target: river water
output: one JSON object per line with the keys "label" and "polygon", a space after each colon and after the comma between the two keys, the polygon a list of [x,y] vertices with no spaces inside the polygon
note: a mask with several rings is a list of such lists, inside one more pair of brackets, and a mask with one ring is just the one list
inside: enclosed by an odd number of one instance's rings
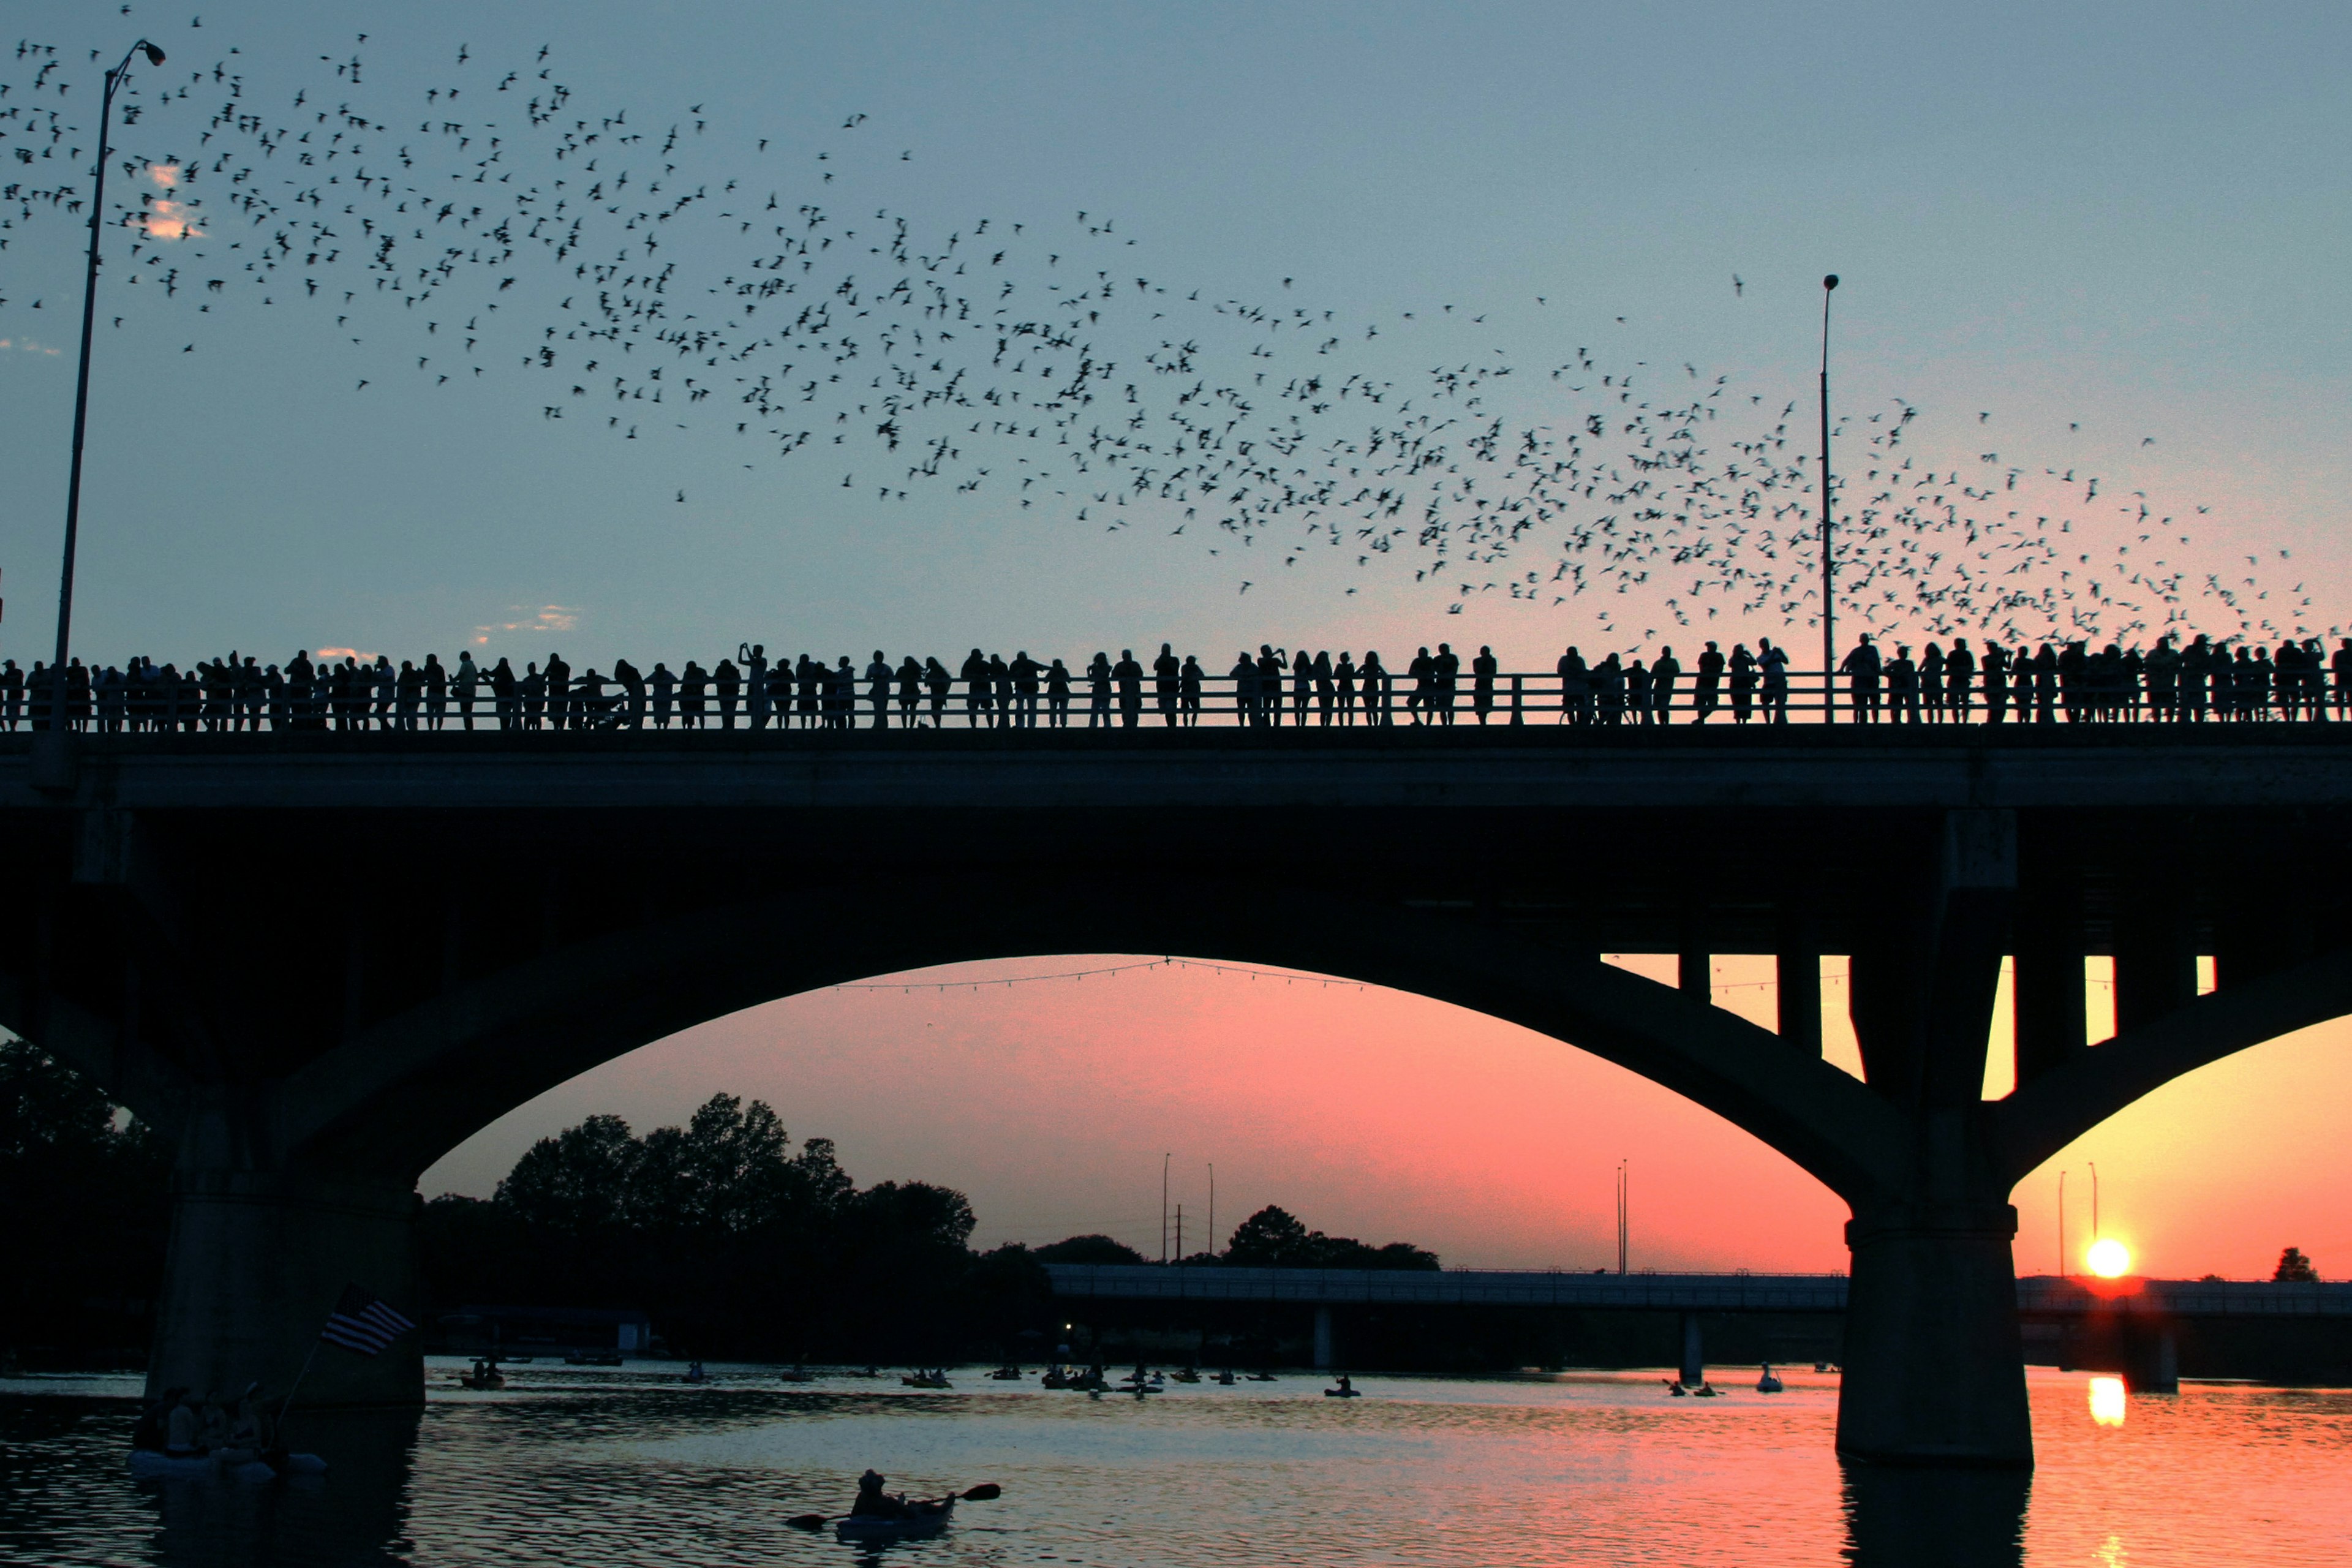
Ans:
{"label": "river water", "polygon": [[[1570,1373],[1545,1380],[1360,1379],[1362,1399],[1325,1399],[1319,1375],[1097,1399],[961,1372],[946,1393],[841,1376],[786,1386],[771,1368],[713,1366],[714,1384],[685,1386],[674,1367],[514,1366],[506,1392],[470,1394],[451,1386],[457,1363],[435,1360],[421,1416],[297,1418],[289,1437],[331,1460],[326,1478],[263,1487],[222,1480],[134,1481],[124,1462],[138,1384],[131,1379],[21,1379],[0,1383],[0,1559],[11,1563],[326,1568],[362,1564],[835,1565],[839,1568],[1191,1564],[2341,1564],[2352,1561],[2352,1392],[2189,1384],[2178,1395],[2131,1395],[2080,1374],[2031,1373],[2039,1467],[2031,1479],[1843,1470],[1832,1454],[1836,1378],[1797,1371],[1778,1396],[1727,1374],[1717,1399],[1668,1398],[1657,1374]],[[859,1469],[871,1465],[914,1495],[1000,1482],[1001,1500],[964,1503],[942,1538],[876,1550],[789,1528],[791,1515],[845,1508]]]}

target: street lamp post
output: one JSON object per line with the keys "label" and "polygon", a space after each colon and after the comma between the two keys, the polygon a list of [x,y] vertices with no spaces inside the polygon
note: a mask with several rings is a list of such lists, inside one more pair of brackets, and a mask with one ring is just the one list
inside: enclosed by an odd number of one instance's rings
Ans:
{"label": "street lamp post", "polygon": [[1821,369],[1819,384],[1822,448],[1820,524],[1822,587],[1823,671],[1823,723],[1834,723],[1834,605],[1829,370],[1830,298],[1841,279],[1833,273],[1823,278],[1823,308]]}
{"label": "street lamp post", "polygon": [[142,38],[127,50],[120,65],[105,73],[91,203],[89,237],[74,414],[53,678],[53,693],[47,724],[51,748],[62,764],[68,721],[67,671],[90,365],[95,318],[95,296],[100,256],[111,105],[135,56],[143,54],[152,66],[160,67],[166,58],[160,47]]}

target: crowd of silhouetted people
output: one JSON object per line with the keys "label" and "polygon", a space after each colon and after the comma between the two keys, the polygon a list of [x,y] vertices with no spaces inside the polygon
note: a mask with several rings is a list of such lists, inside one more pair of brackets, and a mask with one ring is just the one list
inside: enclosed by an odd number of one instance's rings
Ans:
{"label": "crowd of silhouetted people", "polygon": [[[1755,649],[1707,641],[1686,668],[1669,645],[1649,659],[1610,653],[1590,662],[1570,646],[1549,672],[1504,674],[1489,647],[1465,662],[1444,642],[1391,670],[1376,652],[1245,649],[1220,674],[1164,643],[1150,662],[1099,651],[1075,671],[1062,659],[971,652],[952,669],[935,656],[771,659],[754,644],[712,664],[575,669],[556,653],[517,672],[506,657],[485,668],[467,649],[450,663],[299,653],[281,667],[234,653],[180,668],[138,657],[117,668],[68,664],[63,701],[69,728],[100,733],[192,731],[726,730],[1072,727],[1078,710],[1086,728],[1195,727],[1206,711],[1244,726],[1444,725],[1492,721],[1650,726],[1676,721],[1786,724],[1793,704],[1788,651],[1761,637]],[[2150,650],[2077,642],[2010,647],[1997,642],[1882,646],[1865,634],[1840,663],[1834,698],[1854,721],[1895,723],[2325,721],[2352,717],[2352,637],[2330,656],[2315,637],[2266,646],[2161,637]],[[52,669],[0,663],[0,727],[47,729],[58,689]],[[1822,708],[1822,676],[1798,672],[1796,710]]]}

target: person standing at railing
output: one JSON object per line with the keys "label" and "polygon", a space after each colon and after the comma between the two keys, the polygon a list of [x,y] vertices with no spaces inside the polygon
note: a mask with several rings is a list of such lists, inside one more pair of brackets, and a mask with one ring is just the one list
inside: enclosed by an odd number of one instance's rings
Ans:
{"label": "person standing at railing", "polygon": [[1433,706],[1434,662],[1429,649],[1424,646],[1418,648],[1416,655],[1409,663],[1406,674],[1412,683],[1405,702],[1409,723],[1416,726],[1424,722],[1423,713]]}
{"label": "person standing at railing", "polygon": [[1697,660],[1694,698],[1695,721],[1702,723],[1719,705],[1719,692],[1727,662],[1716,641],[1708,640]]}
{"label": "person standing at railing", "polygon": [[1758,679],[1758,660],[1746,647],[1744,642],[1737,642],[1728,660],[1730,702],[1736,725],[1745,725],[1749,721]]}
{"label": "person standing at railing", "polygon": [[2340,721],[2352,721],[2352,637],[2340,638],[2340,646],[2329,661],[2333,682],[2333,706],[2336,717]]}
{"label": "person standing at railing", "polygon": [[1338,722],[1343,727],[1352,727],[1355,721],[1359,682],[1359,673],[1349,650],[1343,650],[1333,668],[1332,681],[1338,713]]}
{"label": "person standing at railing", "polygon": [[1268,728],[1278,728],[1282,721],[1284,676],[1287,666],[1285,658],[1268,645],[1262,644],[1257,662],[1256,710],[1258,721]]}
{"label": "person standing at railing", "polygon": [[929,700],[931,725],[933,729],[943,729],[945,709],[951,691],[952,677],[944,665],[935,657],[927,657],[923,667],[924,681]]}
{"label": "person standing at railing", "polygon": [[1156,701],[1162,715],[1165,727],[1175,727],[1178,720],[1181,663],[1173,656],[1171,643],[1164,642],[1152,665]]}
{"label": "person standing at railing", "polygon": [[667,731],[671,726],[675,709],[677,682],[676,675],[668,670],[665,662],[657,661],[654,670],[645,679],[650,694],[650,704],[654,727],[656,731]]}
{"label": "person standing at railing", "polygon": [[2059,658],[2049,642],[2043,642],[2032,658],[2032,691],[2034,706],[2034,720],[2037,724],[2048,725],[2055,723],[2059,687]]}
{"label": "person standing at railing", "polygon": [[[1860,636],[1856,646],[1841,663],[1840,672],[1847,677],[1851,702],[1855,721],[1861,723],[1876,722],[1880,710],[1880,683],[1882,666],[1880,656],[1868,633]],[[1824,705],[1830,700],[1825,693]]]}
{"label": "person standing at railing", "polygon": [[1454,723],[1461,661],[1447,643],[1442,642],[1433,661],[1433,681],[1439,722],[1449,727]]}
{"label": "person standing at railing", "polygon": [[981,648],[974,647],[957,672],[964,684],[968,728],[980,728],[992,706],[992,690],[985,657]]}
{"label": "person standing at railing", "polygon": [[1303,646],[1293,656],[1290,665],[1292,683],[1292,708],[1294,727],[1306,727],[1312,686],[1312,658]]}
{"label": "person standing at railing", "polygon": [[1012,727],[1022,729],[1035,728],[1040,681],[1045,668],[1021,649],[1007,667],[1013,691]]}
{"label": "person standing at railing", "polygon": [[425,690],[426,726],[431,731],[438,731],[444,728],[449,682],[448,672],[440,663],[436,655],[428,653],[423,669]]}
{"label": "person standing at railing", "polygon": [[1376,650],[1368,650],[1359,670],[1366,725],[1386,727],[1392,723],[1392,693],[1391,679]]}
{"label": "person standing at railing", "polygon": [[1907,645],[1897,643],[1894,658],[1886,662],[1883,668],[1889,721],[1893,724],[1917,724],[1920,721],[1918,668],[1910,657]]}
{"label": "person standing at railing", "polygon": [[1332,724],[1336,696],[1336,678],[1333,660],[1326,648],[1318,652],[1312,665],[1311,671],[1320,727],[1328,727]]}
{"label": "person standing at railing", "polygon": [[1052,660],[1045,678],[1050,727],[1056,729],[1066,728],[1071,697],[1071,676],[1063,659],[1057,658]]}
{"label": "person standing at railing", "polygon": [[0,666],[0,722],[8,732],[16,731],[23,713],[25,678],[15,660],[9,659]]}
{"label": "person standing at railing", "polygon": [[1179,671],[1179,705],[1182,726],[1196,727],[1201,716],[1205,673],[1194,656],[1187,654]]}
{"label": "person standing at railing", "polygon": [[1014,726],[1014,703],[1015,694],[1011,667],[1000,654],[992,654],[989,658],[989,674],[996,707],[995,728],[1009,729]]}
{"label": "person standing at railing", "polygon": [[1636,657],[1625,668],[1626,706],[1630,723],[1641,726],[1654,726],[1666,721],[1658,706],[1658,690],[1654,668],[1645,668],[1643,660]]}
{"label": "person standing at railing", "polygon": [[[1664,724],[1670,722],[1675,692],[1683,668],[1670,646],[1665,646],[1652,662],[1648,676],[1649,701],[1646,707],[1637,702],[1633,704],[1641,713],[1640,722]],[[1633,684],[1633,669],[1628,670],[1629,686]],[[1638,659],[1633,668],[1639,668]]]}
{"label": "person standing at railing", "polygon": [[1590,672],[1577,647],[1569,646],[1555,666],[1560,694],[1560,722],[1581,726],[1591,724],[1592,712],[1592,691]]}
{"label": "person standing at railing", "polygon": [[2009,688],[2011,677],[2011,655],[2004,646],[1997,642],[1988,642],[1982,655],[1981,670],[1983,696],[1989,724],[2003,723],[2009,701]]}
{"label": "person standing at railing", "polygon": [[[893,673],[893,669],[882,650],[877,648],[864,672],[867,684],[867,695],[872,712],[871,726],[878,730],[887,729]],[[1034,715],[1034,684],[1033,679],[1029,707],[1032,722]]]}
{"label": "person standing at railing", "polygon": [[[541,668],[542,696],[547,729],[561,731],[571,721],[572,668],[557,652],[552,652]],[[727,683],[725,705],[730,728],[734,675],[734,666],[722,662],[722,678]]]}
{"label": "person standing at railing", "polygon": [[1956,638],[1953,649],[1946,656],[1944,673],[1946,705],[1952,714],[1954,723],[1968,723],[1976,671],[1976,659],[1965,637]]}
{"label": "person standing at railing", "polygon": [[1926,646],[1918,664],[1918,699],[1927,722],[1939,724],[1944,721],[1944,653],[1938,645],[1930,640]]}
{"label": "person standing at railing", "polygon": [[1135,659],[1131,649],[1123,649],[1121,658],[1113,668],[1114,679],[1118,689],[1122,729],[1135,729],[1139,722],[1142,701],[1141,684],[1144,671],[1140,663]]}
{"label": "person standing at railing", "polygon": [[1236,662],[1228,673],[1228,679],[1232,682],[1234,722],[1237,727],[1252,727],[1255,724],[1256,666],[1253,657],[1244,649],[1238,654]]}
{"label": "person standing at railing", "polygon": [[911,730],[918,727],[917,710],[923,695],[924,668],[910,653],[903,658],[897,670],[897,691],[902,728]]}
{"label": "person standing at railing", "polygon": [[1489,646],[1482,644],[1479,652],[1472,660],[1474,710],[1479,725],[1485,725],[1493,708],[1498,663]]}
{"label": "person standing at railing", "polygon": [[1109,729],[1112,725],[1112,704],[1114,679],[1111,662],[1105,650],[1098,650],[1090,662],[1087,671],[1090,699],[1088,729]]}
{"label": "person standing at railing", "polygon": [[1599,726],[1612,728],[1621,726],[1624,721],[1628,702],[1628,677],[1619,654],[1612,650],[1591,673]]}

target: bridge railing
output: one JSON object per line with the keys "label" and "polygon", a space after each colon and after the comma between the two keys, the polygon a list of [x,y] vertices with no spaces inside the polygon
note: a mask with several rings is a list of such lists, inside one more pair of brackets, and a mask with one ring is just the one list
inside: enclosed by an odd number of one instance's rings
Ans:
{"label": "bridge railing", "polygon": [[[2332,685],[2322,671],[2251,689],[2157,689],[1979,675],[1929,685],[1811,670],[1679,672],[1667,683],[1631,668],[1416,675],[1250,677],[1202,674],[1165,683],[1152,674],[1101,686],[1075,671],[1065,685],[1041,670],[1034,679],[841,680],[688,686],[671,680],[625,688],[592,672],[555,696],[528,681],[508,696],[428,685],[421,676],[289,683],[279,678],[230,683],[109,681],[68,696],[69,724],[82,732],[631,729],[769,730],[950,728],[1361,728],[1558,725],[1617,730],[1686,724],[2107,722],[2311,721],[2352,718],[2352,679]],[[47,728],[51,702],[45,687],[0,691],[0,731]]]}

